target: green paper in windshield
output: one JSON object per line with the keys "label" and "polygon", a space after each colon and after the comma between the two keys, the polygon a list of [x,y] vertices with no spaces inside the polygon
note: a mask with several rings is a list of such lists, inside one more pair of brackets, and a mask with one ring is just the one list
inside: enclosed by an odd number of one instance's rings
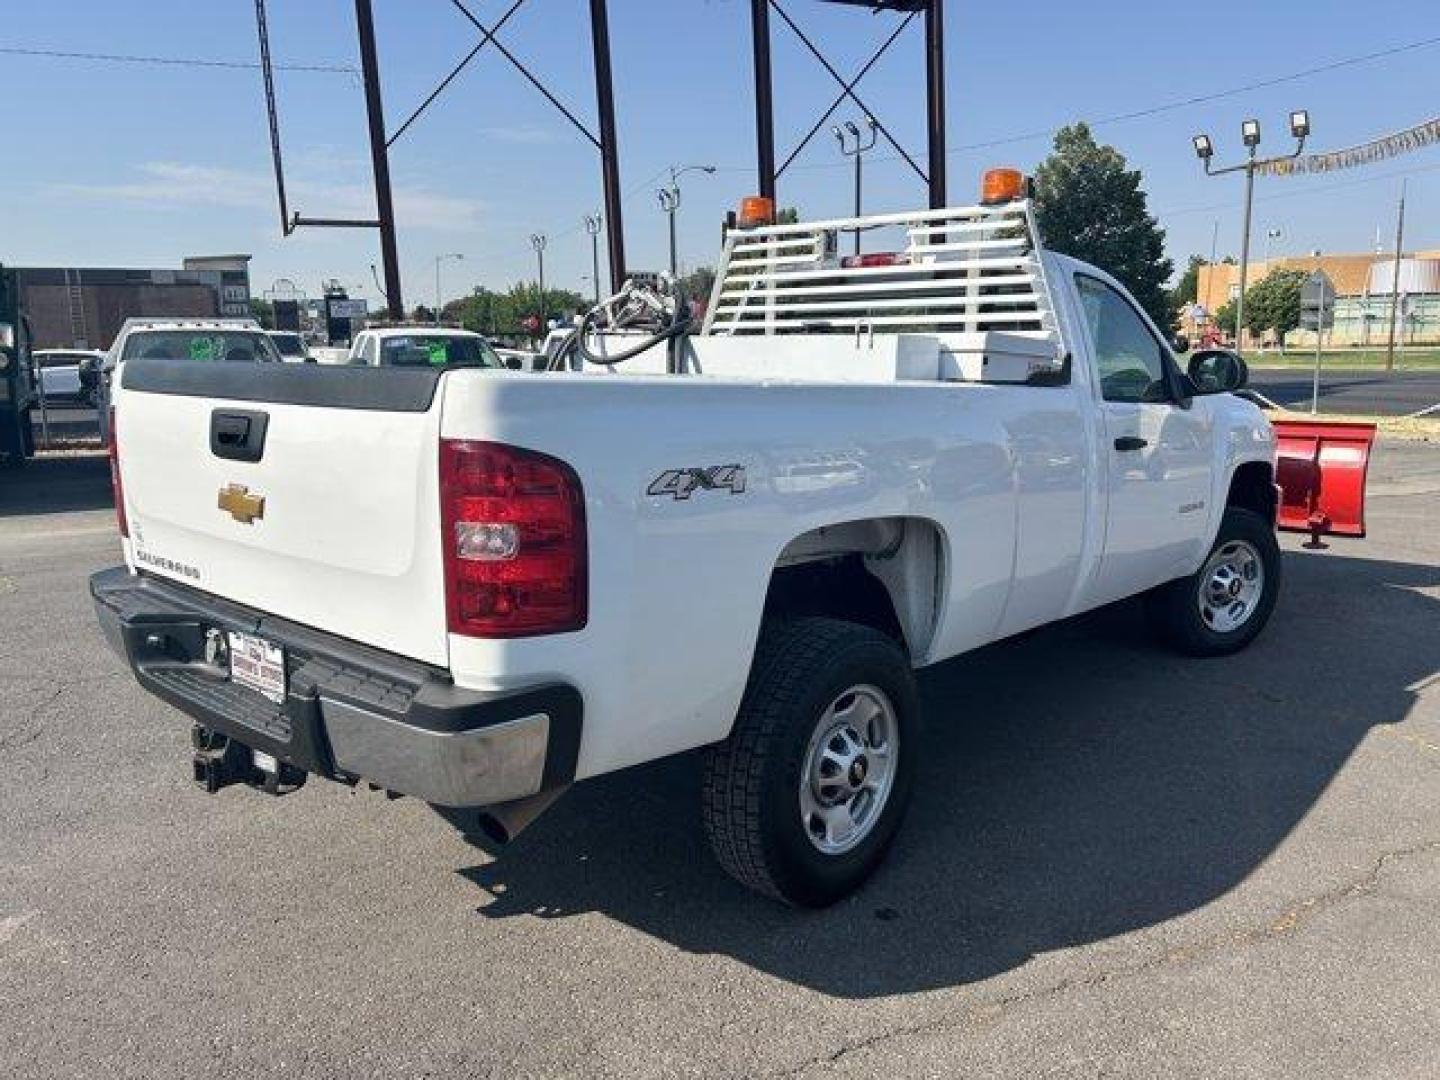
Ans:
{"label": "green paper in windshield", "polygon": [[209,337],[198,336],[190,339],[189,346],[189,357],[192,361],[205,362],[215,361],[218,351],[217,340]]}
{"label": "green paper in windshield", "polygon": [[428,342],[425,347],[428,354],[429,362],[432,366],[443,366],[448,363],[448,352],[446,343],[442,340]]}

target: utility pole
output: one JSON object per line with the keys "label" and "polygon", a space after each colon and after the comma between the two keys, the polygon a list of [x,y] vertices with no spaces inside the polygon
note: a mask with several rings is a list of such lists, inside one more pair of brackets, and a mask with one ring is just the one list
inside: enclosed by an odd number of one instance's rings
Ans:
{"label": "utility pole", "polygon": [[626,265],[617,137],[607,7],[606,0],[590,0],[592,39],[597,108],[599,121],[604,207],[608,230],[608,248],[612,293],[619,293],[626,277]]}
{"label": "utility pole", "polygon": [[929,203],[931,209],[941,209],[947,205],[946,156],[946,134],[943,15],[944,0],[929,0],[925,13],[925,45],[927,60],[927,115]]}
{"label": "utility pole", "polygon": [[[852,121],[846,121],[843,126],[832,127],[832,133],[839,143],[842,154],[854,158],[854,217],[859,218],[862,213],[862,190],[863,154],[875,146],[877,139],[877,123],[873,117],[865,117],[868,127],[868,143],[859,129]],[[854,253],[859,256],[861,248],[861,230],[857,227],[854,231]]]}
{"label": "utility pole", "polygon": [[681,196],[678,187],[659,188],[658,197],[662,210],[668,216],[668,226],[669,256],[668,261],[669,273],[672,279],[677,276],[677,253],[676,216],[680,203]]}
{"label": "utility pole", "polygon": [[681,193],[678,184],[679,177],[691,171],[713,174],[717,167],[713,165],[688,165],[681,167],[669,166],[670,181],[667,187],[659,189],[657,193],[661,208],[669,216],[669,272],[672,278],[678,277],[678,260],[676,226],[676,213],[681,203]]}
{"label": "utility pole", "polygon": [[600,301],[599,257],[598,246],[598,239],[603,223],[603,215],[598,213],[585,215],[584,222],[585,229],[591,238],[592,254],[592,281],[594,288],[594,302],[597,307]]}
{"label": "utility pole", "polygon": [[538,267],[539,300],[538,323],[538,336],[543,340],[547,330],[547,310],[545,291],[544,262],[544,255],[547,239],[545,235],[536,233],[531,236],[531,243],[537,255]]}
{"label": "utility pole", "polygon": [[1407,180],[1402,180],[1402,184],[1398,208],[1396,238],[1392,275],[1391,308],[1385,371],[1389,374],[1394,372],[1397,328],[1399,316],[1401,266],[1403,246]]}
{"label": "utility pole", "polygon": [[376,196],[377,215],[385,280],[385,296],[390,318],[395,321],[403,320],[404,312],[383,110],[371,0],[355,0],[355,4]]}
{"label": "utility pole", "polygon": [[773,89],[769,19],[769,0],[751,0],[751,12],[757,148],[757,194],[773,201],[776,196],[776,174],[773,113]]}

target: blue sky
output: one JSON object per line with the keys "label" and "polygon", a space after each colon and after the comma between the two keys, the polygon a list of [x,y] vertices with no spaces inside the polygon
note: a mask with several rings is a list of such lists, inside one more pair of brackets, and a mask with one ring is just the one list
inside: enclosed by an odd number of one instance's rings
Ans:
{"label": "blue sky", "polygon": [[[255,290],[287,276],[313,294],[331,276],[376,298],[368,266],[379,259],[373,233],[319,230],[280,237],[259,75],[255,70],[105,63],[0,54],[7,151],[0,158],[0,262],[48,265],[177,265],[183,254],[252,251]],[[966,148],[1262,82],[1346,58],[1440,36],[1433,0],[1371,0],[1361,8],[1307,0],[1222,0],[1175,6],[1145,0],[1035,1],[1026,6],[953,1],[947,11],[951,202],[970,201],[982,169],[999,163],[1031,168],[1049,149],[1044,134],[982,148]],[[393,162],[407,303],[432,300],[436,254],[463,252],[464,264],[445,264],[446,295],[534,274],[529,234],[547,232],[547,280],[588,291],[589,247],[580,219],[601,201],[595,151],[499,57],[487,49],[395,147]],[[633,269],[663,265],[665,225],[653,191],[668,164],[717,164],[717,173],[685,178],[680,243],[683,263],[713,262],[721,216],[754,186],[747,0],[610,0],[629,260]],[[1217,220],[1221,255],[1238,251],[1240,180],[1204,178],[1188,144],[1197,129],[1211,132],[1223,161],[1237,156],[1241,118],[1258,116],[1270,151],[1284,150],[1287,110],[1310,109],[1316,150],[1346,146],[1440,113],[1440,42],[1389,57],[1096,128],[1140,169],[1175,259],[1208,251]],[[0,47],[253,61],[256,53],[252,0],[0,0]],[[1409,247],[1440,247],[1440,147],[1327,177],[1260,181],[1253,245],[1263,257],[1268,229],[1282,230],[1275,254],[1372,249],[1378,228],[1390,245],[1401,174],[1410,179]],[[292,206],[312,216],[368,215],[373,209],[359,80],[345,74],[280,72],[279,91]],[[387,113],[392,129],[474,42],[474,32],[446,0],[375,0]],[[588,121],[593,90],[585,0],[528,0],[502,38]],[[270,0],[272,44],[277,63],[355,63],[352,0]],[[861,94],[923,164],[923,54],[918,20],[860,87]],[[835,86],[776,19],[777,140],[782,157],[834,95]],[[806,0],[786,0],[786,8],[850,73],[894,26],[894,18]],[[847,212],[851,180],[831,137],[822,135],[781,180],[781,200],[813,218]],[[877,159],[866,167],[867,211],[922,206],[925,192],[902,161]],[[471,0],[472,11],[491,22],[509,5],[498,0]],[[835,119],[859,118],[847,105]]]}

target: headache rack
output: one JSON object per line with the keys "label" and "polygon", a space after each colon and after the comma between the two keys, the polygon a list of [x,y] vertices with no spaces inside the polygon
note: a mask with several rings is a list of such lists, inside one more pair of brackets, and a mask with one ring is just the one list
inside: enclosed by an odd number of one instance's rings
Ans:
{"label": "headache rack", "polygon": [[[952,334],[990,331],[1058,342],[1057,329],[1030,201],[1021,199],[992,206],[975,206],[735,230],[729,234],[703,328],[704,335],[762,335],[860,332]],[[904,244],[887,253],[844,257],[839,250],[841,240],[857,229],[863,234],[887,231],[903,234]]]}
{"label": "headache rack", "polygon": [[[1018,198],[994,204],[731,230],[726,239],[723,257],[700,334],[691,339],[694,371],[707,374],[875,382],[924,380],[1055,385],[1065,380],[1064,352],[1030,201]],[[855,234],[868,239],[873,252],[843,255]]]}

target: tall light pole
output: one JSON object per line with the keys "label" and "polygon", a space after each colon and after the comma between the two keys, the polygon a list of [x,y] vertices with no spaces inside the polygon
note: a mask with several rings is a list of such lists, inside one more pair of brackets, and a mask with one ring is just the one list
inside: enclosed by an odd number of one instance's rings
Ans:
{"label": "tall light pole", "polygon": [[678,184],[678,178],[688,172],[697,171],[712,174],[717,170],[715,165],[688,165],[681,167],[673,166],[669,168],[670,180],[667,186],[657,191],[658,200],[663,212],[668,215],[669,244],[669,272],[672,278],[678,276],[678,261],[676,223],[676,214],[681,203],[681,194]]}
{"label": "tall light pole", "polygon": [[598,252],[598,239],[603,223],[603,216],[598,212],[593,214],[587,214],[584,219],[584,226],[591,239],[592,253],[592,279],[594,287],[594,302],[597,307],[600,301],[599,257]]}
{"label": "tall light pole", "polygon": [[[837,139],[843,156],[854,157],[854,216],[858,218],[862,212],[862,180],[863,154],[877,143],[877,123],[873,117],[866,116],[865,120],[868,130],[864,135],[853,121],[846,121],[843,126],[832,127],[832,133]],[[859,255],[861,247],[861,230],[857,227],[854,231],[854,252]]]}
{"label": "tall light pole", "polygon": [[546,234],[538,233],[531,236],[531,243],[537,255],[538,267],[539,305],[537,328],[537,335],[543,339],[546,329],[546,310],[544,264],[544,252],[547,242]]}
{"label": "tall light pole", "polygon": [[441,322],[442,292],[441,285],[441,265],[443,261],[448,260],[462,261],[464,257],[462,253],[450,253],[436,256],[434,262],[435,270],[436,303],[434,311],[434,325],[439,326]]}
{"label": "tall light pole", "polygon": [[1239,286],[1236,307],[1235,333],[1237,349],[1240,345],[1244,318],[1244,302],[1247,283],[1255,172],[1259,168],[1298,157],[1303,151],[1306,139],[1310,133],[1310,121],[1306,110],[1297,110],[1290,114],[1290,133],[1297,141],[1296,149],[1290,154],[1264,159],[1257,158],[1257,149],[1260,143],[1260,126],[1258,120],[1248,119],[1241,124],[1242,140],[1247,151],[1245,162],[1221,169],[1212,168],[1214,145],[1208,135],[1202,134],[1195,136],[1192,141],[1195,152],[1202,161],[1207,175],[1219,176],[1243,170],[1246,176]]}
{"label": "tall light pole", "polygon": [[1272,246],[1274,241],[1283,237],[1283,230],[1277,227],[1272,227],[1266,231],[1266,256],[1267,274],[1269,271],[1269,265],[1272,260],[1273,256]]}

